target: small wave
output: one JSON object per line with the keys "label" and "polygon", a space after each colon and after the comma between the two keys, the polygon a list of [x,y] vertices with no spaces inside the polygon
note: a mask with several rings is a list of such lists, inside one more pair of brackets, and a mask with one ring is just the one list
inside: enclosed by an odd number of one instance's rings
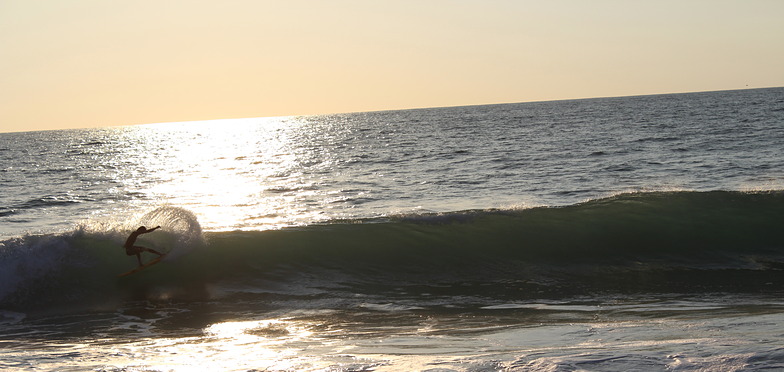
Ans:
{"label": "small wave", "polygon": [[677,141],[681,139],[678,137],[666,136],[668,137],[647,137],[638,139],[634,142],[641,142],[639,143],[648,142],[666,142]]}
{"label": "small wave", "polygon": [[31,199],[25,202],[12,206],[11,209],[17,209],[21,210],[30,209],[34,209],[73,204],[77,204],[83,201],[69,197],[49,196],[44,197]]}
{"label": "small wave", "polygon": [[77,145],[80,147],[97,146],[101,146],[106,144],[105,142],[101,141],[90,141]]}
{"label": "small wave", "polygon": [[14,209],[0,208],[0,217],[4,217],[12,215],[17,213],[18,212]]}
{"label": "small wave", "polygon": [[69,168],[56,168],[46,169],[39,172],[42,174],[56,174],[70,172],[74,171],[74,168],[73,168],[67,167]]}
{"label": "small wave", "polygon": [[317,190],[319,188],[315,185],[311,184],[302,184],[300,185],[291,185],[275,186],[267,188],[265,191],[270,193],[279,194],[289,193],[303,191]]}

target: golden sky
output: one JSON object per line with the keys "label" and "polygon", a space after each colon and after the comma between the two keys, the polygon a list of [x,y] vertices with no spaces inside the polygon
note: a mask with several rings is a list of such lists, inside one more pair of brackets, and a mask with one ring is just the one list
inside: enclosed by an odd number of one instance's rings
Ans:
{"label": "golden sky", "polygon": [[89,0],[0,0],[0,132],[233,118],[311,114],[526,101],[784,86],[784,0],[658,0],[654,1],[600,0],[505,1],[497,0],[407,0],[383,1],[145,0],[123,1]]}

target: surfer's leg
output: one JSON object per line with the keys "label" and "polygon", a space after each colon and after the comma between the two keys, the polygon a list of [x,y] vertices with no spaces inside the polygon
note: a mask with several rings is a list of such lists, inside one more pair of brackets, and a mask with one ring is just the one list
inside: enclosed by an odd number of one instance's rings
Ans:
{"label": "surfer's leg", "polygon": [[145,248],[146,251],[152,253],[153,253],[159,256],[162,256],[163,254],[155,250],[149,248]]}
{"label": "surfer's leg", "polygon": [[159,252],[149,248],[138,246],[133,246],[134,250],[135,249],[140,253],[145,251],[148,252],[156,254],[159,256],[162,256],[163,254]]}

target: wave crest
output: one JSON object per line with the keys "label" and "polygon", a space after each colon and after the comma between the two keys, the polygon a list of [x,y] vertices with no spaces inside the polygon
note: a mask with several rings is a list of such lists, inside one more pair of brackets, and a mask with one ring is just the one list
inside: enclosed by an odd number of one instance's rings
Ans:
{"label": "wave crest", "polygon": [[569,206],[518,210],[480,210],[345,221],[277,230],[202,233],[194,214],[179,207],[162,207],[144,215],[138,223],[166,226],[160,233],[149,234],[155,247],[172,248],[171,259],[124,280],[115,277],[135,264],[119,248],[125,236],[97,232],[77,231],[65,234],[29,236],[1,243],[0,308],[24,309],[89,297],[102,303],[125,296],[171,294],[210,296],[206,288],[253,293],[275,293],[281,296],[340,296],[344,293],[394,293],[397,287],[415,287],[432,294],[499,296],[508,301],[541,296],[566,296],[595,291],[674,292],[711,291],[767,291],[784,285],[784,193],[780,191],[754,192],[663,192],[623,194]]}

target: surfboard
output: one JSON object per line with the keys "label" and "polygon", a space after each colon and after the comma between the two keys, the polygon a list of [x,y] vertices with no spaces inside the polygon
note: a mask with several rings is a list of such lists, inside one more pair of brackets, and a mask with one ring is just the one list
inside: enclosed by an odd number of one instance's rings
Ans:
{"label": "surfboard", "polygon": [[166,257],[166,254],[163,255],[158,257],[141,266],[139,266],[127,272],[118,275],[118,277],[122,277],[133,274],[153,265],[159,262],[165,257]]}

